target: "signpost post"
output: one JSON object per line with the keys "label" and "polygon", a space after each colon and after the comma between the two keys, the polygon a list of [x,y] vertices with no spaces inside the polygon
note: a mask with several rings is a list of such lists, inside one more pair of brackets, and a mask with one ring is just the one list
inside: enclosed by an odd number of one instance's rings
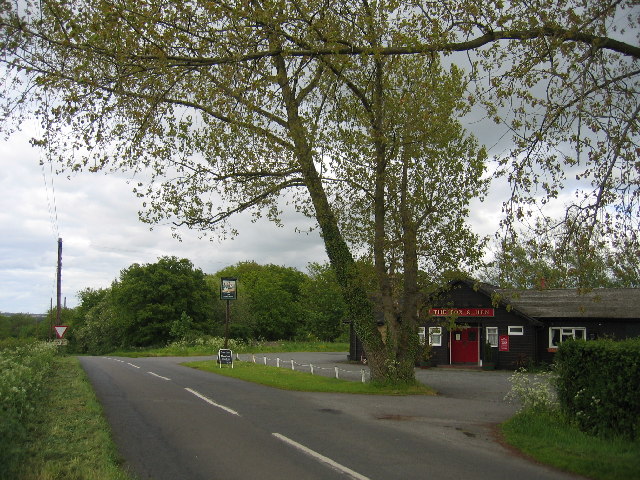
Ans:
{"label": "signpost post", "polygon": [[229,326],[230,316],[230,300],[237,300],[237,278],[229,277],[221,277],[221,299],[226,301],[226,309],[225,332],[224,348],[228,349]]}

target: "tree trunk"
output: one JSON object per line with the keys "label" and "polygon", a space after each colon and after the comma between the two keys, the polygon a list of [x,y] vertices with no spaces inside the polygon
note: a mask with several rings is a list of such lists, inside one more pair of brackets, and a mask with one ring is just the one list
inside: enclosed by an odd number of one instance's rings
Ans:
{"label": "tree trunk", "polygon": [[369,363],[372,380],[395,380],[395,376],[385,359],[384,351],[385,347],[375,321],[374,308],[362,279],[357,270],[355,261],[340,231],[337,221],[322,185],[322,181],[313,161],[313,153],[308,141],[309,135],[299,114],[299,105],[289,83],[285,61],[281,56],[274,56],[273,60],[276,67],[278,79],[288,116],[288,130],[295,147],[295,155],[315,210],[315,217],[319,225],[329,260],[335,272],[347,306],[349,317],[353,323],[357,334],[363,343]]}

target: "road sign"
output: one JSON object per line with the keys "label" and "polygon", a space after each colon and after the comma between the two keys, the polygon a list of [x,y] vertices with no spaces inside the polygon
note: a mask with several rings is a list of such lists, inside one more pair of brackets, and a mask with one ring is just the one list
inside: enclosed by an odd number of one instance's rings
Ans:
{"label": "road sign", "polygon": [[220,349],[218,353],[218,362],[220,365],[220,369],[224,363],[232,366],[233,369],[233,359],[232,350],[228,349]]}
{"label": "road sign", "polygon": [[66,339],[55,339],[54,341],[53,339],[53,344],[59,346],[64,346],[68,345],[68,340]]}
{"label": "road sign", "polygon": [[65,333],[68,328],[68,326],[64,325],[60,325],[58,326],[54,326],[55,332],[56,332],[56,336],[58,339],[62,339],[63,338]]}

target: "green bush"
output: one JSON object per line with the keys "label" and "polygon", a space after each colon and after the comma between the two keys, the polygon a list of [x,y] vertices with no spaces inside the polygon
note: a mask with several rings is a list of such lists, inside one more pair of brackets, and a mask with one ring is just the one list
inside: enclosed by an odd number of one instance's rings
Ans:
{"label": "green bush", "polygon": [[581,430],[593,434],[608,437],[619,435],[633,440],[640,437],[640,357],[640,338],[621,341],[605,340],[563,342],[555,357],[557,377],[557,391],[561,409],[569,418],[573,418]]}
{"label": "green bush", "polygon": [[30,414],[34,412],[43,386],[51,370],[56,351],[56,347],[50,343],[44,342],[34,342],[26,344],[3,345],[0,349],[0,465],[5,465],[21,452],[16,451],[16,447],[27,433],[24,426]]}

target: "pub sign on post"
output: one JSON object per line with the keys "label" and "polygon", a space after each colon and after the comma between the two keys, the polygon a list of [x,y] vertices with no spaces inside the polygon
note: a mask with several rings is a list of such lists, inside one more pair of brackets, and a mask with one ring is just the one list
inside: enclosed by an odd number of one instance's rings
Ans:
{"label": "pub sign on post", "polygon": [[237,300],[237,278],[225,277],[221,277],[221,300]]}

